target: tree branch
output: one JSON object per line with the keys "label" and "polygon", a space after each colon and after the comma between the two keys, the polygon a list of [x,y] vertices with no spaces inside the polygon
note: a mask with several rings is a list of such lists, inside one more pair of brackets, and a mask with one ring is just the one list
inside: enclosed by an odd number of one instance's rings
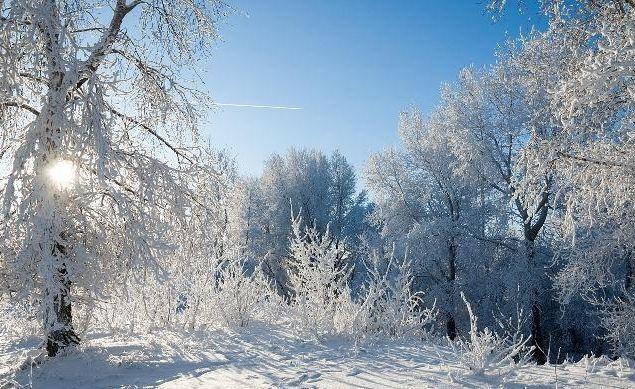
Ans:
{"label": "tree branch", "polygon": [[87,60],[80,66],[79,75],[79,79],[76,84],[69,92],[69,94],[78,89],[89,79],[89,75],[95,72],[98,68],[102,60],[108,53],[111,49],[117,35],[120,31],[125,16],[137,6],[143,2],[139,0],[135,1],[126,6],[126,0],[117,0],[113,16],[108,27],[97,45]]}
{"label": "tree branch", "polygon": [[195,163],[193,159],[185,154],[180,150],[174,146],[166,139],[157,133],[154,129],[132,117],[126,115],[111,107],[108,107],[108,109],[111,113],[120,118],[144,129],[154,136],[158,140],[166,146],[178,156],[184,159],[193,164]]}
{"label": "tree branch", "polygon": [[622,163],[615,162],[609,161],[603,161],[585,157],[580,156],[567,153],[560,150],[556,153],[562,157],[588,163],[593,164],[609,167],[631,168],[635,168],[635,166],[630,165]]}
{"label": "tree branch", "polygon": [[31,106],[25,103],[21,103],[10,101],[6,101],[8,102],[0,102],[0,106],[9,107],[15,107],[25,109],[37,117],[40,113],[38,110]]}

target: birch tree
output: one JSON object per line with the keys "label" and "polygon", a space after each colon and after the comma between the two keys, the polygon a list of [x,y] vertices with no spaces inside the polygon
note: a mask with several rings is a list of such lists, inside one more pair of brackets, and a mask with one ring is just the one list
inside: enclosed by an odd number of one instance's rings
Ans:
{"label": "birch tree", "polygon": [[55,356],[61,350],[80,341],[73,323],[74,308],[105,296],[141,267],[160,277],[165,275],[161,265],[162,255],[174,249],[167,238],[172,231],[185,223],[189,210],[196,202],[195,193],[188,187],[186,177],[198,168],[195,142],[201,95],[183,77],[184,71],[209,52],[211,42],[217,35],[216,24],[227,8],[219,1],[101,0],[2,0],[0,4],[0,132],[4,141],[2,155],[4,189],[1,193],[3,208],[0,272],[2,291],[10,294],[13,302],[33,305],[42,319],[48,355]]}

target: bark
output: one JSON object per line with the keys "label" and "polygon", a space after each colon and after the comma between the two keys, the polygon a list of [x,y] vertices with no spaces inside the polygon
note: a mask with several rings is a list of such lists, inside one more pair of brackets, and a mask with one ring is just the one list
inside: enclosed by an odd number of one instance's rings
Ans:
{"label": "bark", "polygon": [[[451,298],[450,296],[451,301],[450,301],[452,309],[454,308],[455,285],[456,275],[456,266],[457,248],[456,237],[452,236],[450,239],[448,249],[449,249],[448,264],[449,269],[448,276],[448,280],[450,288]],[[446,329],[447,335],[450,340],[454,340],[457,335],[457,330],[455,320],[451,310],[448,314],[448,318],[446,324]]]}
{"label": "bark", "polygon": [[522,203],[520,199],[516,197],[514,202],[523,222],[524,247],[527,267],[529,284],[528,291],[530,299],[531,313],[531,332],[532,344],[534,348],[532,355],[534,360],[540,365],[545,364],[547,360],[544,336],[542,332],[541,320],[541,306],[539,294],[540,277],[536,278],[537,274],[536,269],[535,246],[535,241],[547,218],[549,207],[549,194],[550,180],[546,178],[545,185],[545,189],[541,192],[541,197],[534,214],[529,215],[528,210]]}
{"label": "bark", "polygon": [[[531,313],[531,332],[532,344],[534,348],[532,355],[537,364],[541,365],[546,363],[547,359],[544,338],[542,331],[541,320],[541,313],[539,293],[537,286],[531,286],[529,291],[530,295]],[[526,239],[525,242],[525,248],[529,272],[535,267],[535,241]]]}
{"label": "bark", "polygon": [[447,335],[450,340],[454,340],[457,336],[457,332],[455,320],[452,315],[449,315],[446,323],[446,327]]}
{"label": "bark", "polygon": [[54,247],[53,255],[61,261],[61,263],[57,270],[56,279],[57,290],[46,289],[46,296],[48,300],[48,307],[52,312],[46,312],[46,328],[47,336],[46,349],[49,357],[54,357],[62,350],[70,346],[77,345],[80,340],[73,327],[72,322],[72,309],[70,297],[71,285],[66,267],[65,258],[67,254],[67,248],[58,242]]}
{"label": "bark", "polygon": [[625,290],[630,290],[633,285],[635,281],[635,275],[633,267],[632,258],[632,251],[628,250],[625,256],[626,273],[625,282],[624,287],[625,285]]}

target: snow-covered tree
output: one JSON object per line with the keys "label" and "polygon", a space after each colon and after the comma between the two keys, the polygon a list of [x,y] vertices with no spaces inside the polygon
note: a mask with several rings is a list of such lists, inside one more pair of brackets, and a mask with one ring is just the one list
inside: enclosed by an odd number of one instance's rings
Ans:
{"label": "snow-covered tree", "polygon": [[11,0],[2,2],[0,9],[0,131],[2,140],[3,188],[2,250],[0,256],[0,272],[3,293],[10,293],[14,303],[26,303],[35,306],[42,318],[49,356],[79,341],[73,323],[73,307],[107,295],[128,277],[137,275],[139,267],[158,276],[165,275],[161,257],[173,250],[171,235],[183,225],[197,203],[195,193],[187,178],[198,169],[196,150],[192,148],[200,108],[198,94],[180,73],[207,52],[216,34],[216,24],[226,7],[218,1],[124,1]]}
{"label": "snow-covered tree", "polygon": [[[452,152],[460,163],[461,171],[482,185],[481,194],[489,199],[496,208],[498,223],[494,224],[489,220],[487,231],[484,224],[481,231],[475,231],[472,237],[514,246],[519,239],[523,244],[517,249],[525,259],[518,264],[516,281],[531,286],[527,303],[532,307],[532,334],[537,359],[544,363],[546,345],[542,333],[541,308],[546,282],[541,261],[546,258],[537,258],[537,241],[549,214],[551,195],[552,171],[541,166],[524,165],[524,170],[517,168],[519,159],[527,151],[531,132],[546,133],[556,130],[544,89],[549,88],[548,74],[528,71],[523,63],[516,58],[518,48],[511,43],[499,55],[499,63],[481,72],[467,68],[460,73],[458,84],[444,87],[441,105],[453,134],[449,138],[452,145]],[[517,190],[518,182],[529,174],[535,182],[537,191],[529,196]],[[522,234],[513,233],[520,225]],[[493,231],[492,226],[498,225],[499,231]],[[494,216],[490,211],[490,219]],[[554,73],[558,70],[551,68]]]}
{"label": "snow-covered tree", "polygon": [[[632,207],[633,168],[633,132],[635,91],[635,50],[633,44],[635,25],[635,9],[631,1],[584,2],[579,14],[569,12],[562,3],[553,17],[548,30],[523,43],[522,62],[530,74],[550,69],[550,87],[544,90],[544,96],[549,99],[549,109],[558,130],[546,132],[533,130],[529,145],[518,167],[532,166],[553,171],[553,190],[561,206],[559,229],[570,244],[562,248],[557,256],[562,268],[555,280],[562,302],[569,303],[578,295],[589,301],[600,304],[600,310],[609,316],[617,311],[603,308],[604,302],[611,306],[613,300],[606,295],[614,294],[625,304],[632,300],[620,297],[632,287],[633,261],[633,227],[635,220]],[[537,194],[536,175],[528,174],[520,183],[520,188],[533,195]]]}
{"label": "snow-covered tree", "polygon": [[426,119],[417,109],[402,114],[400,122],[400,133],[404,150],[390,149],[382,153],[371,156],[365,172],[365,179],[377,202],[372,218],[379,227],[384,241],[388,244],[397,243],[401,250],[407,248],[418,276],[416,287],[427,289],[427,299],[437,300],[437,307],[444,318],[448,336],[453,339],[457,332],[455,315],[459,286],[461,279],[461,261],[473,257],[472,247],[466,240],[469,230],[478,223],[477,213],[480,208],[476,188],[458,174],[459,161],[451,154],[445,115],[442,111],[435,111]]}
{"label": "snow-covered tree", "polygon": [[[274,154],[266,162],[262,176],[256,181],[246,185],[245,194],[238,207],[243,226],[250,225],[243,234],[248,243],[247,256],[262,259],[266,274],[274,278],[280,293],[288,295],[289,291],[287,278],[289,266],[288,237],[292,230],[291,216],[300,216],[304,227],[315,227],[320,234],[326,233],[326,226],[330,225],[330,235],[350,252],[355,251],[358,237],[364,229],[364,220],[367,210],[365,192],[356,193],[356,178],[353,167],[339,152],[335,152],[329,157],[319,151],[302,149],[292,149],[283,155]],[[296,215],[291,215],[291,209],[295,210]]]}

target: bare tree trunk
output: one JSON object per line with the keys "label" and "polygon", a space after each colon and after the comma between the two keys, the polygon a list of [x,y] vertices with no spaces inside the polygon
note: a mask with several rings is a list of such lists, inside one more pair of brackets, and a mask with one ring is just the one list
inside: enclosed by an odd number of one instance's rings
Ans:
{"label": "bare tree trunk", "polygon": [[454,297],[456,294],[455,288],[456,272],[456,266],[457,248],[456,237],[452,236],[450,239],[448,249],[449,249],[448,264],[449,269],[448,276],[450,299],[451,311],[447,315],[446,329],[447,335],[450,340],[454,340],[457,335],[456,322],[453,314],[454,306]]}
{"label": "bare tree trunk", "polygon": [[454,340],[457,336],[457,332],[456,325],[454,317],[450,314],[448,314],[448,318],[446,324],[446,329],[447,335],[450,340]]}
{"label": "bare tree trunk", "polygon": [[628,250],[625,256],[626,274],[624,286],[625,286],[625,290],[630,290],[633,285],[635,281],[635,275],[633,267],[632,258],[632,251]]}

